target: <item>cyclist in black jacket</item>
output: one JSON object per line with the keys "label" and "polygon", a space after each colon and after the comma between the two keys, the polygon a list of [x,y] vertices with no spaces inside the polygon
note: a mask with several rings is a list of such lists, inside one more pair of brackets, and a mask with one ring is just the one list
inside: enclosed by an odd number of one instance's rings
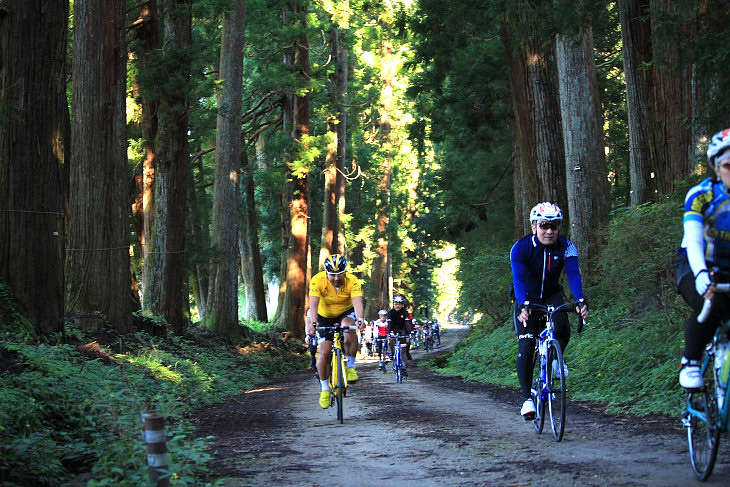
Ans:
{"label": "cyclist in black jacket", "polygon": [[[394,307],[388,313],[387,319],[388,323],[388,332],[391,333],[402,336],[409,336],[411,329],[411,318],[409,313],[405,307],[405,298],[399,295],[394,297],[393,301]],[[394,352],[394,347],[395,339],[392,337],[389,338],[389,348],[392,356]],[[412,358],[407,346],[406,351],[406,356],[409,361]],[[400,343],[409,344],[409,339],[407,338],[403,338]]]}

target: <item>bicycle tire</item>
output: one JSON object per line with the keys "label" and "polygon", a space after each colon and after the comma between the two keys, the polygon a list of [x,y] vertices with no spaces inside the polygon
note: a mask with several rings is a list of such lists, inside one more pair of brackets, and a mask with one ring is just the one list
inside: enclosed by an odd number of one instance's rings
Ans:
{"label": "bicycle tire", "polygon": [[346,385],[344,374],[344,365],[343,367],[341,352],[339,352],[337,372],[337,378],[336,393],[335,397],[337,409],[337,419],[341,425],[344,421],[344,410],[343,399],[346,393]]}
{"label": "bicycle tire", "polygon": [[[567,403],[565,378],[563,373],[564,367],[562,352],[560,345],[557,341],[553,340],[550,344],[548,350],[548,384],[549,388],[548,403],[553,434],[555,441],[558,442],[562,440],[564,433]],[[552,365],[555,360],[559,372],[557,375]]]}
{"label": "bicycle tire", "polygon": [[402,358],[402,351],[400,345],[397,340],[395,346],[394,359],[393,357],[394,365],[395,379],[396,383],[402,383],[403,378],[402,377],[402,364],[401,366]]}
{"label": "bicycle tire", "polygon": [[720,432],[718,426],[718,407],[714,392],[715,388],[714,376],[711,365],[706,368],[704,376],[705,387],[700,391],[688,393],[688,405],[692,405],[695,410],[705,412],[704,419],[695,414],[689,415],[689,424],[687,429],[690,460],[695,477],[701,481],[706,481],[712,473],[718,453]]}
{"label": "bicycle tire", "polygon": [[536,409],[536,413],[535,417],[532,421],[536,434],[541,434],[544,428],[545,414],[545,401],[541,399],[541,392],[543,389],[543,383],[540,379],[541,368],[539,352],[536,347],[533,357],[533,377],[531,393],[532,399]]}

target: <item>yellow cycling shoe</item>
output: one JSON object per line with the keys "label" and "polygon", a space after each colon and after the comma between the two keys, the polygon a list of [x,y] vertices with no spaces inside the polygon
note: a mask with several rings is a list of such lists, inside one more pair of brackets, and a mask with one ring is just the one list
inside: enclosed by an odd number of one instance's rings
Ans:
{"label": "yellow cycling shoe", "polygon": [[349,383],[353,383],[357,381],[358,379],[358,375],[356,370],[353,366],[352,368],[347,368],[346,371],[346,378],[348,382]]}
{"label": "yellow cycling shoe", "polygon": [[322,409],[327,409],[330,405],[331,390],[322,390],[320,393],[319,403]]}

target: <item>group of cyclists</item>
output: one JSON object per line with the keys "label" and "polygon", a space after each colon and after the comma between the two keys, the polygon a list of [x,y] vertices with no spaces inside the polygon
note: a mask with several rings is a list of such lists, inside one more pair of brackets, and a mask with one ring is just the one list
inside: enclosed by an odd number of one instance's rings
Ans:
{"label": "group of cyclists", "polygon": [[[384,345],[388,340],[387,333],[387,317],[388,311],[383,309],[378,312],[378,319],[367,323],[364,329],[360,334],[360,339],[362,354],[370,356],[377,356],[382,359],[383,355],[388,356],[387,349]],[[441,327],[437,320],[425,320],[421,322],[414,318],[411,321],[411,329],[409,335],[409,339],[408,350],[421,348],[422,346],[426,351],[430,350],[435,346],[440,346],[440,331]]]}
{"label": "group of cyclists", "polygon": [[[676,259],[675,267],[678,291],[692,309],[685,327],[685,346],[680,365],[679,384],[689,390],[701,388],[700,361],[703,351],[721,322],[730,318],[730,295],[714,293],[714,282],[730,282],[730,128],[713,135],[706,156],[714,174],[689,190],[685,199],[683,222],[683,237]],[[532,313],[531,304],[560,305],[567,299],[559,279],[564,272],[579,315],[584,319],[588,316],[588,304],[584,296],[577,247],[559,231],[563,218],[562,210],[553,202],[540,202],[529,213],[530,232],[515,243],[510,252],[514,304],[513,317],[518,346],[516,369],[523,398],[520,412],[525,421],[534,419],[536,410],[531,395],[535,342],[542,325],[539,313]],[[362,332],[366,325],[361,285],[357,277],[346,271],[347,261],[343,256],[334,254],[325,259],[323,271],[313,277],[310,286],[310,308],[318,311],[307,324],[307,334],[314,334],[317,324],[357,324]],[[391,334],[409,335],[420,329],[424,339],[434,335],[438,341],[440,327],[435,323],[412,321],[402,296],[396,296],[391,310],[380,310],[378,319],[373,321],[370,338],[381,360],[386,341],[391,355],[395,341]],[[328,380],[332,335],[318,336],[319,356],[316,366],[321,384],[320,405],[326,409],[329,405]],[[358,334],[347,333],[344,341],[348,382],[356,381],[355,357],[358,346]],[[555,335],[564,353],[569,343],[571,332],[566,314],[557,314],[555,320]],[[697,317],[705,300],[714,298],[717,302],[707,320],[699,324]],[[565,366],[560,373],[568,377],[569,369]]]}
{"label": "group of cyclists", "polygon": [[[412,332],[422,336],[430,342],[434,337],[440,342],[440,326],[437,322],[425,321],[422,325],[413,319],[406,307],[406,299],[402,296],[398,295],[393,298],[393,307],[389,310],[382,309],[378,313],[378,319],[369,324],[364,318],[364,303],[361,284],[358,278],[347,271],[347,261],[343,255],[334,254],[327,257],[324,262],[324,270],[315,275],[310,281],[309,294],[310,307],[305,318],[306,338],[310,354],[310,368],[316,369],[316,376],[320,382],[320,406],[324,409],[329,408],[331,392],[329,385],[333,336],[333,332],[319,334],[317,330],[318,326],[331,326],[338,323],[346,327],[356,325],[359,333],[344,330],[343,349],[346,360],[345,372],[348,383],[354,383],[359,379],[355,364],[355,359],[360,342],[368,329],[367,339],[370,343],[369,354],[379,354],[380,368],[384,367],[388,357],[392,359],[396,345],[402,347],[408,360],[412,360],[410,349]],[[407,376],[407,360],[402,372]],[[317,310],[315,314],[310,310]]]}

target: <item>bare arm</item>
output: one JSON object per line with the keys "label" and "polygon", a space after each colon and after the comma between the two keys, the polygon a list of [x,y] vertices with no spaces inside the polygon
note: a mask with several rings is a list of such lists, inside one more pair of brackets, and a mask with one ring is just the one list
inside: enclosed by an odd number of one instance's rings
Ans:
{"label": "bare arm", "polygon": [[310,334],[315,332],[314,325],[317,321],[318,312],[317,314],[320,298],[319,296],[314,296],[310,295],[309,299],[311,318],[307,323],[306,333]]}
{"label": "bare arm", "polygon": [[362,296],[353,296],[352,299],[353,305],[357,319],[361,320],[360,325],[361,331],[364,327],[364,300]]}

